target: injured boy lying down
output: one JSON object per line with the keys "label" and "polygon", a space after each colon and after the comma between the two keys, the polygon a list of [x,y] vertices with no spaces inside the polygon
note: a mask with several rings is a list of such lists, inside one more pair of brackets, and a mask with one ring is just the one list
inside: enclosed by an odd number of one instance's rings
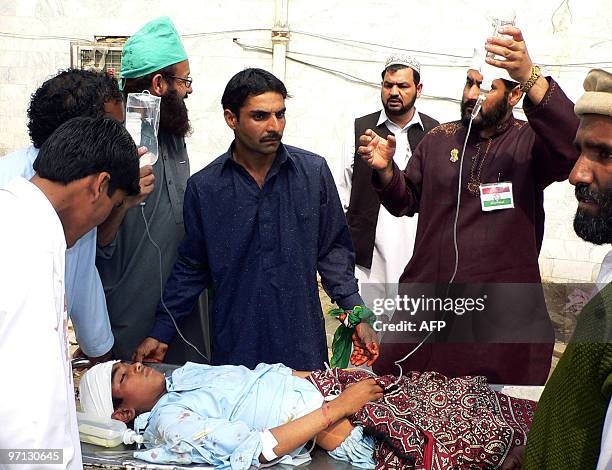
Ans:
{"label": "injured boy lying down", "polygon": [[253,370],[240,366],[213,366],[189,363],[173,372],[169,377],[140,363],[130,364],[113,361],[96,365],[83,375],[80,386],[81,407],[85,413],[117,419],[127,423],[133,420],[136,432],[144,432],[145,450],[135,451],[136,458],[155,463],[206,463],[221,468],[244,469],[269,463],[300,464],[308,458],[306,443],[313,440],[333,457],[361,468],[424,468],[437,470],[455,468],[499,468],[514,447],[525,444],[535,406],[535,402],[512,398],[491,390],[483,377],[448,378],[435,372],[411,373],[404,377],[378,376],[362,369],[298,372],[280,364],[260,364]]}

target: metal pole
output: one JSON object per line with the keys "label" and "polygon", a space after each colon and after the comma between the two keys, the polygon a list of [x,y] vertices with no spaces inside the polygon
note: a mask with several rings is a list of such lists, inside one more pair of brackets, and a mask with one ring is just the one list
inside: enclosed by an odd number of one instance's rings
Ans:
{"label": "metal pole", "polygon": [[288,4],[289,0],[275,0],[275,13],[274,24],[271,37],[272,41],[272,54],[273,58],[272,69],[273,74],[283,82],[285,79],[286,57],[287,45],[289,41],[288,16]]}

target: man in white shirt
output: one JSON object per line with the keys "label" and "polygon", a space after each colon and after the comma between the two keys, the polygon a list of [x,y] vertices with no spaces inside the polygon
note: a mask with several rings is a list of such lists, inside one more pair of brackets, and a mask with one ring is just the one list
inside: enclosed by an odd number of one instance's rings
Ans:
{"label": "man in white shirt", "polygon": [[[123,101],[116,80],[104,72],[75,69],[63,70],[47,80],[33,93],[28,109],[28,131],[33,144],[0,158],[0,188],[17,176],[30,180],[34,174],[33,164],[42,145],[60,125],[72,118],[82,116],[95,117],[108,116],[120,122],[124,121]],[[108,359],[114,343],[103,288],[95,263],[97,230],[95,228],[79,239],[75,246],[66,251],[65,280],[68,314],[72,322],[79,347],[79,354],[85,355],[95,362]]]}
{"label": "man in white shirt", "polygon": [[[81,117],[69,120],[57,129],[43,144],[33,165],[36,174],[29,181],[19,176],[7,183],[0,191],[0,210],[4,223],[0,232],[0,368],[6,380],[1,395],[3,405],[0,409],[0,448],[31,450],[15,457],[15,468],[22,470],[44,467],[50,469],[82,469],[67,331],[67,311],[65,293],[65,251],[81,237],[104,220],[115,206],[121,205],[126,197],[139,193],[139,170],[137,150],[131,138],[122,125],[113,119]],[[59,457],[48,449],[62,450]],[[9,469],[14,466],[3,460]]]}
{"label": "man in white shirt", "polygon": [[373,306],[375,298],[396,297],[398,280],[412,255],[417,225],[417,217],[394,217],[382,206],[371,184],[372,170],[356,152],[358,138],[369,128],[386,136],[393,133],[397,142],[396,151],[393,158],[399,168],[404,169],[414,150],[424,135],[440,123],[415,109],[415,101],[421,94],[423,85],[420,81],[420,64],[412,56],[392,55],[387,60],[382,74],[381,91],[382,110],[356,119],[350,136],[347,136],[342,167],[342,174],[339,180],[339,192],[347,218],[356,254],[356,265],[355,274],[365,303]]}

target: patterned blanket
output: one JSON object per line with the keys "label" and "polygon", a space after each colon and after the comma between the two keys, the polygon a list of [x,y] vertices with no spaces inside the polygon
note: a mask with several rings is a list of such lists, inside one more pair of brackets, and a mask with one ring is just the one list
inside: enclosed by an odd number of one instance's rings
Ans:
{"label": "patterned blanket", "polygon": [[311,382],[326,396],[338,394],[347,386],[361,380],[374,377],[386,392],[381,400],[369,403],[350,419],[353,424],[363,426],[365,434],[373,436],[377,442],[374,456],[378,469],[444,470],[449,469],[494,469],[499,467],[513,447],[525,444],[527,435],[536,406],[534,401],[513,398],[491,390],[484,377],[448,378],[441,374],[433,372],[420,373],[413,372],[399,380],[393,376],[377,377],[363,370],[352,370],[333,369],[329,371],[316,371],[310,377]]}

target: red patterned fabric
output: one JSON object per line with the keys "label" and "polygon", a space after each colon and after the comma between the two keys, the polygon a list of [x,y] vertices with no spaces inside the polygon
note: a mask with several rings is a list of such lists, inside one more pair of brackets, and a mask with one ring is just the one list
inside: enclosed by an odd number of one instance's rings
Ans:
{"label": "red patterned fabric", "polygon": [[393,376],[377,377],[363,370],[348,371],[339,369],[327,371],[316,371],[309,378],[325,397],[339,393],[348,385],[373,376],[386,392],[381,400],[369,403],[350,419],[354,425],[363,426],[366,435],[372,435],[376,441],[374,456],[378,469],[400,469],[413,468],[417,470],[472,469],[494,469],[499,467],[513,447],[525,444],[527,435],[536,406],[534,401],[513,398],[491,390],[484,377],[472,377],[450,378],[435,372],[419,373],[415,371],[404,377],[395,385],[397,378]]}

